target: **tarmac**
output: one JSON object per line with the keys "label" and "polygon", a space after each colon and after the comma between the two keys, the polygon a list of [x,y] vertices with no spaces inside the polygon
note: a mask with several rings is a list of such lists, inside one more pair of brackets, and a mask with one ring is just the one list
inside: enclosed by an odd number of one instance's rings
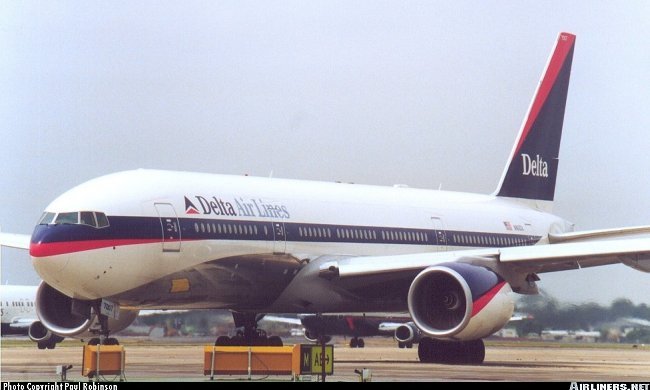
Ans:
{"label": "tarmac", "polygon": [[[373,381],[565,381],[650,382],[650,346],[595,344],[586,345],[545,342],[487,342],[485,363],[479,366],[428,364],[419,363],[416,349],[398,349],[391,339],[366,339],[366,349],[350,349],[343,340],[335,342],[334,359],[334,375],[326,377],[326,381],[359,381],[360,376],[353,371],[365,368],[370,370]],[[126,365],[125,376],[127,381],[209,381],[209,376],[203,376],[203,348],[208,342],[169,340],[153,341],[120,339],[126,350]],[[88,381],[81,376],[82,354],[82,343],[73,340],[62,343],[53,350],[38,350],[32,342],[5,339],[0,348],[0,381],[55,381],[61,379],[56,373],[57,365],[72,364],[73,368],[68,372],[67,379],[73,381]],[[273,380],[291,380],[290,376],[265,376],[253,375],[250,380],[254,381]],[[214,377],[216,381],[250,381],[246,375]],[[311,381],[320,380],[317,376],[302,376],[300,380]],[[106,380],[117,379],[106,376]]]}

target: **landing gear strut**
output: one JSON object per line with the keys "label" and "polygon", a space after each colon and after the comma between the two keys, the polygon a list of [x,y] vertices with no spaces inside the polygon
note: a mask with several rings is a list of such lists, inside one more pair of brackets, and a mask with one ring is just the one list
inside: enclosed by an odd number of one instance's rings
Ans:
{"label": "landing gear strut", "polygon": [[88,341],[88,345],[119,345],[119,341],[115,338],[109,337],[110,331],[108,323],[108,317],[100,312],[99,306],[93,308],[98,313],[97,316],[100,327],[99,333],[99,337],[92,338]]}
{"label": "landing gear strut", "polygon": [[215,342],[215,346],[283,346],[282,339],[278,336],[268,336],[264,330],[258,328],[257,322],[264,316],[254,313],[246,313],[232,312],[233,317],[236,327],[241,329],[237,331],[236,335],[231,337],[225,336],[219,336]]}
{"label": "landing gear strut", "polygon": [[477,340],[457,342],[453,341],[444,341],[425,337],[420,340],[418,347],[418,355],[421,362],[426,363],[455,364],[464,364],[477,365],[483,363],[485,355],[485,348],[482,339]]}

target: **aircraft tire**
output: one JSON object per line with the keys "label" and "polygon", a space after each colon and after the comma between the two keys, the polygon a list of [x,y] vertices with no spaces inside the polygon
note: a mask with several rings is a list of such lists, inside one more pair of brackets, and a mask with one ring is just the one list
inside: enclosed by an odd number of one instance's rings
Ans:
{"label": "aircraft tire", "polygon": [[272,336],[268,338],[267,342],[269,346],[271,346],[282,347],[283,345],[282,339],[278,336]]}
{"label": "aircraft tire", "polygon": [[216,340],[214,345],[217,346],[230,346],[231,344],[231,339],[227,336],[218,336]]}
{"label": "aircraft tire", "polygon": [[115,338],[111,337],[106,339],[105,338],[104,345],[119,345],[119,341]]}
{"label": "aircraft tire", "polygon": [[424,337],[420,342],[418,346],[418,355],[420,362],[425,363],[432,363],[432,352],[434,347],[432,338]]}

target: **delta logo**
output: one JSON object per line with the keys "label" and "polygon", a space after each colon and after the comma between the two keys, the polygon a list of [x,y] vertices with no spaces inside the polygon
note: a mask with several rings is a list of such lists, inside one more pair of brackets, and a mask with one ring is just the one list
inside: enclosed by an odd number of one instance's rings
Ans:
{"label": "delta logo", "polygon": [[207,215],[230,216],[263,217],[286,219],[291,217],[285,205],[279,204],[270,204],[265,202],[260,199],[253,199],[245,200],[242,198],[235,198],[232,202],[224,200],[215,196],[209,197],[202,196],[198,196],[191,197],[194,201],[184,195],[185,207],[185,214],[192,215]]}
{"label": "delta logo", "polygon": [[224,201],[213,196],[211,200],[201,196],[195,196],[201,208],[201,212],[196,206],[186,195],[185,198],[185,210],[186,214],[212,214],[226,216],[237,216],[233,206],[230,202]]}
{"label": "delta logo", "polygon": [[185,201],[185,213],[188,214],[199,214],[199,212],[195,205],[186,197],[184,197]]}
{"label": "delta logo", "polygon": [[521,153],[522,161],[522,174],[525,176],[531,176],[547,178],[549,176],[548,171],[548,164],[538,153],[533,159],[529,154]]}

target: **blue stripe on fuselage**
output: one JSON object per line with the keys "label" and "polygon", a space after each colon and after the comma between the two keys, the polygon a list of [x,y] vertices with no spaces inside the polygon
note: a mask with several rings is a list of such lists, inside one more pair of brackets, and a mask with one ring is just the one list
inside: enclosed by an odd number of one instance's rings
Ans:
{"label": "blue stripe on fuselage", "polygon": [[[256,241],[276,241],[276,229],[281,228],[287,242],[352,243],[376,244],[448,246],[463,247],[502,247],[534,245],[541,237],[517,233],[492,233],[469,231],[401,228],[378,226],[364,226],[287,222],[279,223],[260,221],[221,219],[193,218],[179,218],[181,240],[233,240]],[[109,216],[110,226],[103,228],[95,228],[90,226],[70,224],[52,225],[37,225],[32,236],[32,243],[46,243],[97,240],[148,239],[162,239],[161,221],[159,217],[139,217]],[[279,234],[277,241],[282,240]]]}

